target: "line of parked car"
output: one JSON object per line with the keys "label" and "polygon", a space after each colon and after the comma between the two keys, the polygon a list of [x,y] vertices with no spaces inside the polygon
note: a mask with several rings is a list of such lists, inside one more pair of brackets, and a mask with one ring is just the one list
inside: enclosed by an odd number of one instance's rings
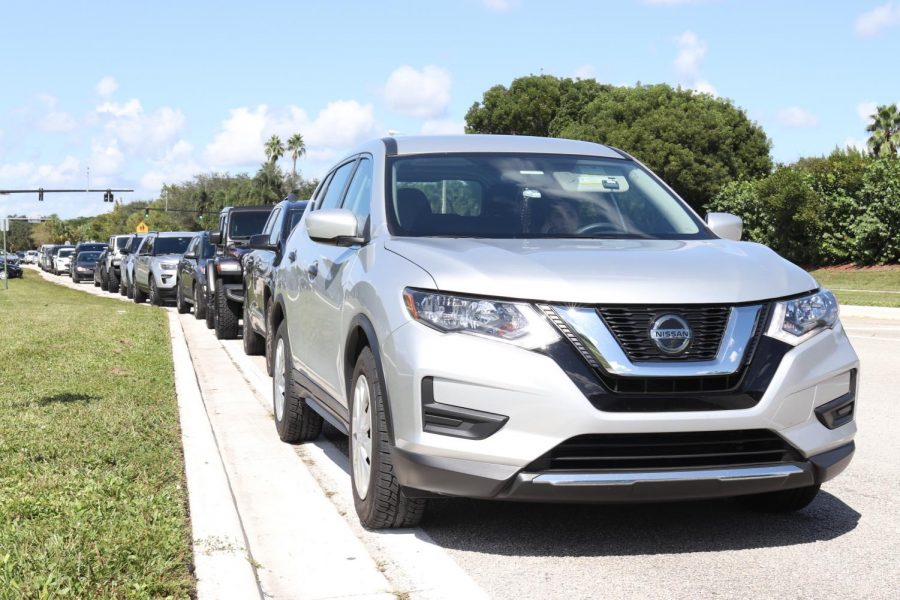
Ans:
{"label": "line of parked car", "polygon": [[174,297],[178,311],[205,320],[219,338],[237,338],[241,319],[245,352],[267,355],[276,431],[289,444],[316,439],[326,421],[348,436],[353,500],[361,523],[368,528],[411,527],[423,517],[426,497],[447,496],[554,502],[630,502],[736,497],[752,508],[770,511],[798,511],[814,500],[822,483],[838,475],[853,458],[859,361],[841,325],[836,299],[807,273],[761,245],[741,242],[742,220],[732,215],[711,212],[704,220],[656,175],[624,151],[592,143],[527,137],[470,135],[374,139],[335,164],[307,203],[288,199],[273,207],[225,208],[214,231],[115,236],[94,274],[96,283],[140,302]]}

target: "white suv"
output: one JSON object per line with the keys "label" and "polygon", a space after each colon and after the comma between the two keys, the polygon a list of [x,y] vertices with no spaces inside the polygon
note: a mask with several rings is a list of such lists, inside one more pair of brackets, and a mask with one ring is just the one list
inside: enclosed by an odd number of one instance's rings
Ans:
{"label": "white suv", "polygon": [[289,443],[316,438],[324,419],[349,434],[354,498],[362,524],[371,528],[410,526],[422,516],[426,497],[440,495],[538,501],[623,502],[736,496],[762,510],[797,510],[813,500],[821,484],[841,472],[852,458],[859,361],[840,323],[835,297],[802,270],[759,244],[740,242],[741,220],[728,214],[709,214],[705,223],[668,186],[634,158],[614,148],[568,140],[497,136],[387,138],[366,144],[327,174],[285,248],[286,259],[275,274],[273,399],[278,434]]}

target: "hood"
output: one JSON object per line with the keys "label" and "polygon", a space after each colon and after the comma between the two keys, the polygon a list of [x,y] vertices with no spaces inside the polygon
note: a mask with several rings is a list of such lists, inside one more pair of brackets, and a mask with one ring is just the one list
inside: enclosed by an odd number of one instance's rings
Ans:
{"label": "hood", "polygon": [[817,283],[808,273],[782,258],[768,248],[758,244],[717,239],[688,241],[654,240],[576,240],[517,239],[505,240],[430,238],[395,238],[387,241],[385,247],[418,265],[430,274],[440,290],[494,297],[594,304],[718,304],[746,302],[789,296],[817,288]]}

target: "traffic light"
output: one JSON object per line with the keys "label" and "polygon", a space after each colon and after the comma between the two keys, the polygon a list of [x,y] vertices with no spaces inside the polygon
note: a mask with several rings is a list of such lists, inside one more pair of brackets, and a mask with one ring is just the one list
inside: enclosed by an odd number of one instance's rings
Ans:
{"label": "traffic light", "polygon": [[44,192],[43,188],[39,188],[38,193],[38,201],[43,201],[44,199],[43,194],[44,196]]}
{"label": "traffic light", "polygon": [[205,218],[204,217],[203,210],[202,209],[198,211],[198,220],[201,221]]}
{"label": "traffic light", "polygon": [[147,219],[150,217],[150,213],[149,208],[145,208],[144,218]]}
{"label": "traffic light", "polygon": [[114,202],[114,196],[111,190],[107,189],[104,193],[103,200],[105,202],[110,202],[110,203]]}

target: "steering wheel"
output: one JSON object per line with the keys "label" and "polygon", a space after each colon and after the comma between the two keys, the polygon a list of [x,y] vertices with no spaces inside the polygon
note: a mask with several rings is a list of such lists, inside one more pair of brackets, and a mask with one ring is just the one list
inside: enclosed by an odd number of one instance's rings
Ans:
{"label": "steering wheel", "polygon": [[578,228],[575,233],[580,234],[607,233],[623,233],[623,230],[617,224],[606,222],[597,222],[599,223],[594,223]]}

